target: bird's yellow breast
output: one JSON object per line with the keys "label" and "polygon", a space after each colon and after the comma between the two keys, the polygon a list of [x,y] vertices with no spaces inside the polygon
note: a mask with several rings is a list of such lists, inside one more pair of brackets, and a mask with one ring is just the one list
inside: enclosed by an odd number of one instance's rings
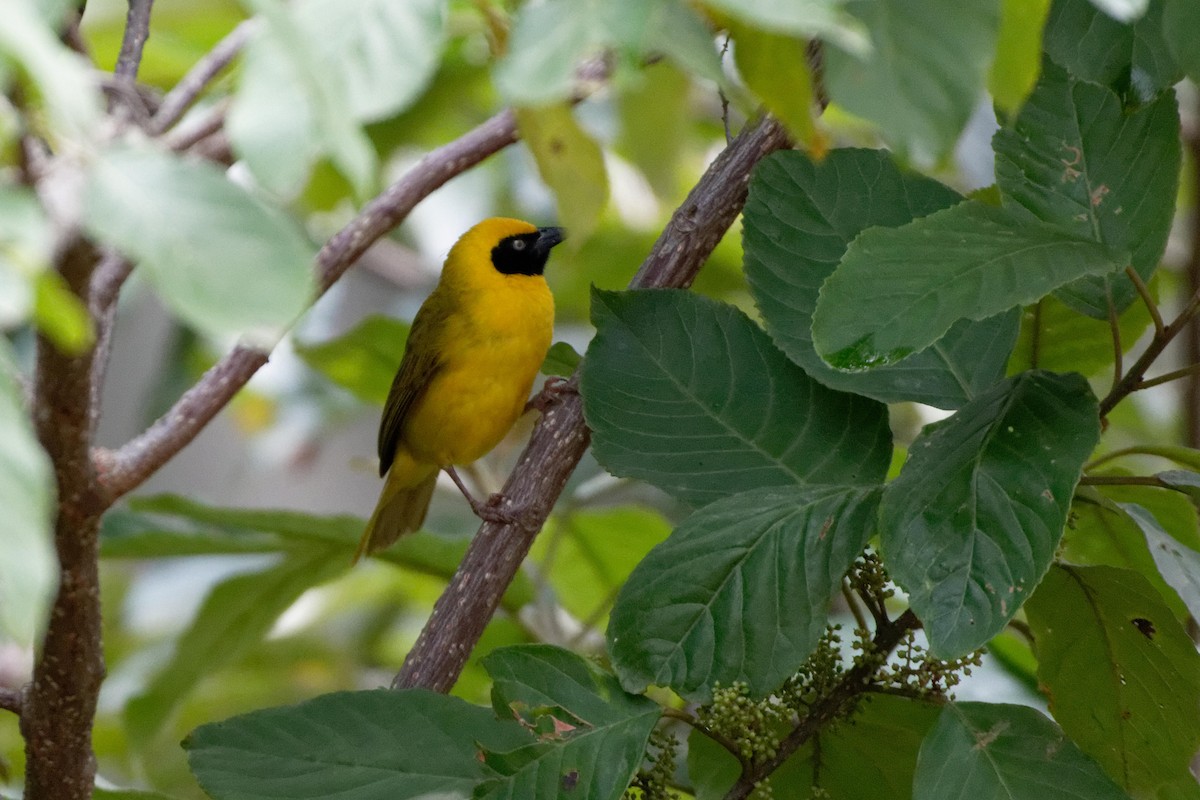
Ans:
{"label": "bird's yellow breast", "polygon": [[539,369],[552,340],[554,307],[551,292],[542,276],[502,275],[489,267],[466,275],[446,275],[436,291],[444,296],[430,299],[451,308],[439,330],[437,344],[442,364],[408,418],[402,436],[403,445],[416,459],[442,465],[470,463],[489,452],[505,435],[522,412]]}

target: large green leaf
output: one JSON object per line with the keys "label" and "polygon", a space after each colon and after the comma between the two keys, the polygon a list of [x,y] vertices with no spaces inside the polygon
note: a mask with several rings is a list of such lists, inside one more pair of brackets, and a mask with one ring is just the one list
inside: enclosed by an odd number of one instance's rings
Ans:
{"label": "large green leaf", "polygon": [[845,7],[865,22],[874,48],[867,55],[853,55],[833,46],[826,51],[826,82],[833,101],[849,110],[878,124],[885,138],[900,151],[924,162],[934,162],[950,151],[980,98],[987,70],[992,60],[1000,21],[999,4],[994,0],[852,0]]}
{"label": "large green leaf", "polygon": [[363,401],[382,406],[386,400],[393,379],[403,356],[410,326],[400,321],[384,316],[372,315],[343,335],[325,342],[311,343],[295,342],[294,349],[303,361]]}
{"label": "large green leaf", "polygon": [[874,532],[879,490],[828,486],[757,489],[716,502],[694,513],[665,542],[654,549],[633,572],[618,597],[608,629],[609,653],[625,688],[640,692],[648,685],[666,685],[690,700],[707,701],[715,683],[745,682],[753,694],[761,696],[773,691],[809,657],[828,624],[830,601],[840,587],[844,575]]}
{"label": "large green leaf", "polygon": [[743,231],[746,276],[769,333],[778,346],[810,375],[831,388],[858,393],[886,402],[909,400],[955,409],[1000,379],[1015,337],[1017,312],[1013,310],[982,322],[960,321],[927,349],[894,365],[856,374],[834,370],[818,356],[812,345],[812,317],[822,282],[835,270],[851,242],[864,230],[875,226],[894,228],[962,201],[957,193],[930,178],[900,171],[884,150],[837,149],[818,163],[802,152],[788,151],[771,154],[755,170],[744,212]]}
{"label": "large green leaf", "polygon": [[1003,628],[1042,579],[1061,537],[1075,486],[1100,433],[1096,400],[1084,379],[1077,375],[1029,372],[1007,380],[957,412],[953,417],[925,430],[910,449],[909,458],[898,478],[886,487],[880,511],[883,554],[891,576],[909,593],[911,605],[923,622],[933,652],[940,658],[959,656],[982,645]]}
{"label": "large green leaf", "polygon": [[1193,33],[1200,28],[1200,5],[1190,0],[1165,0],[1163,14],[1163,34],[1171,54],[1182,70],[1194,81],[1200,81],[1200,48]]}
{"label": "large green leaf", "polygon": [[1177,82],[1182,76],[1164,37],[1162,0],[1150,2],[1145,14],[1132,23],[1123,23],[1103,12],[1090,0],[1054,0],[1043,35],[1045,51],[1054,61],[1081,79],[1111,87],[1135,102],[1146,99]]}
{"label": "large green leaf", "polygon": [[948,704],[921,747],[913,788],[913,800],[1032,800],[1129,800],[1122,790],[1053,723],[1034,709],[1016,705],[969,702]]}
{"label": "large green leaf", "polygon": [[694,506],[760,486],[824,483],[867,484],[883,480],[892,447],[885,406],[862,397],[836,392],[818,384],[777,350],[763,331],[738,310],[682,290],[645,290],[621,293],[594,291],[592,317],[597,329],[581,371],[584,405],[597,459],[614,474],[645,479]]}
{"label": "large green leaf", "polygon": [[53,501],[55,490],[54,476],[49,458],[37,440],[25,408],[15,365],[6,340],[0,338],[0,508],[4,509],[4,535],[0,537],[0,629],[23,646],[32,646],[42,631],[58,583],[58,565],[53,543]]}
{"label": "large green leaf", "polygon": [[539,105],[568,98],[573,88],[576,68],[583,59],[609,48],[638,61],[652,53],[665,55],[681,67],[718,82],[723,79],[712,36],[697,14],[679,0],[548,0],[540,4],[523,6],[514,19],[505,57],[498,63],[495,73],[496,84],[504,95],[518,105]]}
{"label": "large green leaf", "polygon": [[389,0],[302,0],[296,7],[296,22],[312,39],[314,55],[323,66],[333,71],[334,84],[345,89],[348,108],[358,122],[369,122],[392,116],[412,103],[425,88],[438,64],[446,38],[447,4],[442,0],[409,0],[399,3]]}
{"label": "large green leaf", "polygon": [[313,295],[312,262],[315,250],[299,229],[279,213],[263,205],[210,164],[186,160],[148,149],[121,148],[104,152],[92,166],[85,208],[85,225],[94,236],[140,262],[168,305],[186,321],[209,335],[248,334],[272,343],[309,303]]}
{"label": "large green leaf", "polygon": [[469,800],[476,785],[494,773],[482,762],[481,749],[504,751],[529,741],[529,734],[513,720],[497,721],[490,710],[424,690],[379,690],[328,694],[295,706],[266,709],[197,728],[184,742],[190,765],[201,786],[215,800],[302,800],[337,797],[346,800],[401,800],[438,797],[448,800]]}
{"label": "large green leaf", "polygon": [[140,740],[155,735],[180,701],[200,681],[236,659],[262,640],[281,614],[289,608],[302,593],[350,567],[341,548],[315,547],[291,555],[281,562],[261,571],[237,575],[216,586],[205,600],[190,626],[177,640],[173,655],[139,695],[130,700],[126,708],[125,720],[131,735]]}
{"label": "large green leaf", "polygon": [[[901,697],[881,694],[868,696],[849,720],[836,722],[816,734],[766,780],[776,798],[808,798],[822,789],[826,796],[840,800],[907,800],[912,796],[913,774],[922,740],[938,718],[941,706]],[[688,739],[688,773],[696,790],[696,800],[722,800],[739,775],[741,766],[727,750],[699,732],[694,732]]]}
{"label": "large green leaf", "polygon": [[538,740],[510,752],[487,755],[487,763],[501,775],[481,786],[476,795],[482,798],[584,797],[593,800],[615,800],[621,796],[641,763],[647,739],[662,713],[658,705],[644,696],[625,694],[614,677],[572,652],[548,645],[526,645],[497,649],[482,660],[493,680],[492,703],[500,718],[516,717],[539,733]]}
{"label": "large green leaf", "polygon": [[861,369],[893,363],[936,342],[960,319],[980,320],[1034,301],[1079,277],[1113,272],[1127,262],[1127,255],[1050,225],[1018,217],[1014,212],[968,201],[897,228],[870,228],[851,243],[839,266],[822,285],[813,318],[813,339],[817,352],[833,366],[844,369]]}
{"label": "large green leaf", "polygon": [[[1127,112],[1115,92],[1073,77],[1052,62],[1046,61],[1038,85],[1012,127],[1000,129],[994,137],[997,181],[1007,207],[1083,238],[1089,238],[1130,254],[1129,264],[1147,281],[1163,253],[1173,218],[1180,163],[1179,117],[1174,94],[1166,91],[1149,105]],[[1125,275],[1089,277],[1061,289],[1058,295],[1075,309],[1103,320],[1108,318],[1109,294],[1118,312],[1137,299],[1135,287]]]}
{"label": "large green leaf", "polygon": [[1188,765],[1200,744],[1200,656],[1190,638],[1151,585],[1137,573],[1117,568],[1060,566],[1052,569],[1025,608],[1037,642],[1039,680],[1048,695],[1051,712],[1067,734],[1135,797],[1152,796],[1159,786],[1188,775]]}

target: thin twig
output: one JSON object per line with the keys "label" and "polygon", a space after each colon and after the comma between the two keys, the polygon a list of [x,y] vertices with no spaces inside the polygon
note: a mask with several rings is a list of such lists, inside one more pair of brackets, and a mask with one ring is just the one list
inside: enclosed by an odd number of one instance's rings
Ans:
{"label": "thin twig", "polygon": [[165,134],[162,139],[173,151],[180,152],[190,149],[199,142],[223,129],[226,119],[230,103],[227,98],[214,104],[185,126],[176,127]]}
{"label": "thin twig", "polygon": [[1191,298],[1175,320],[1166,326],[1161,334],[1156,334],[1142,355],[1100,403],[1100,417],[1105,417],[1123,399],[1137,389],[1144,378],[1145,373],[1171,342],[1187,326],[1200,310],[1200,289]]}
{"label": "thin twig", "polygon": [[158,109],[148,126],[148,132],[157,137],[173,126],[221,71],[237,56],[251,36],[256,23],[251,19],[240,23],[191,68],[185,76],[164,96]]}
{"label": "thin twig", "polygon": [[743,770],[751,768],[751,763],[741,752],[737,743],[706,725],[688,712],[670,707],[663,707],[662,712],[663,717],[680,721],[686,724],[722,747],[737,759]]}
{"label": "thin twig", "polygon": [[[444,692],[453,686],[495,609],[502,593],[510,583],[590,440],[578,394],[562,394],[537,423],[527,446],[502,491],[511,508],[520,512],[518,521],[511,524],[484,522],[393,682],[393,687],[422,687]],[[787,145],[786,133],[775,121],[765,117],[746,127],[712,164],[679,207],[629,285],[633,287],[688,287],[699,269],[739,213],[745,200],[751,170],[765,155]]]}
{"label": "thin twig", "polygon": [[6,710],[11,712],[19,717],[22,713],[23,697],[20,690],[4,687],[0,687],[0,709]]}
{"label": "thin twig", "polygon": [[1118,316],[1112,298],[1110,289],[1108,296],[1107,310],[1114,357],[1114,362],[1113,366],[1114,372],[1112,386],[1114,390],[1120,384],[1123,374],[1123,351]]}
{"label": "thin twig", "polygon": [[1140,381],[1136,386],[1136,390],[1141,390],[1164,384],[1169,382],[1194,375],[1200,374],[1200,363],[1196,363],[1186,367],[1172,371],[1156,377]]}
{"label": "thin twig", "polygon": [[1152,319],[1155,329],[1155,334],[1161,336],[1164,332],[1164,324],[1159,309],[1143,279],[1132,266],[1127,266],[1124,271],[1135,287]]}
{"label": "thin twig", "polygon": [[1174,488],[1156,476],[1097,476],[1083,475],[1079,481],[1079,485],[1114,485],[1151,486],[1169,489]]}
{"label": "thin twig", "polygon": [[1030,367],[1037,370],[1040,357],[1042,312],[1042,308],[1044,299],[1040,299],[1032,308],[1033,319],[1030,328]]}
{"label": "thin twig", "polygon": [[131,86],[135,82],[142,58],[144,46],[150,35],[150,17],[154,0],[128,0],[128,10],[124,35],[121,48],[114,71],[115,75]]}
{"label": "thin twig", "polygon": [[866,620],[862,613],[862,611],[855,599],[854,594],[848,582],[843,580],[841,587],[841,591],[849,609],[855,619],[858,629],[863,630],[869,630]]}

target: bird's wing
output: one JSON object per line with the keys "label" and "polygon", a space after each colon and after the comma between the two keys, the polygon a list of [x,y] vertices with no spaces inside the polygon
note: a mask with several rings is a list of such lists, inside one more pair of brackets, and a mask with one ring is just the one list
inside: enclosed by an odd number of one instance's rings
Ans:
{"label": "bird's wing", "polygon": [[424,305],[418,312],[411,327],[404,356],[390,389],[382,415],[378,437],[379,470],[382,477],[388,471],[394,459],[399,439],[408,415],[443,365],[439,352],[438,334],[443,325],[443,316]]}

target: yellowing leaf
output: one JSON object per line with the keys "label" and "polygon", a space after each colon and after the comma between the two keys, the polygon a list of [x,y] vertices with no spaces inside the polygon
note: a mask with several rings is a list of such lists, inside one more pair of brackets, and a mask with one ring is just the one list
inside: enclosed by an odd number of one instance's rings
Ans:
{"label": "yellowing leaf", "polygon": [[1015,114],[1021,107],[1036,83],[1040,73],[1042,32],[1050,5],[1050,0],[1003,0],[1000,25],[995,58],[989,70],[988,88],[998,108],[1008,114]]}
{"label": "yellowing leaf", "polygon": [[576,123],[567,104],[518,109],[517,118],[521,137],[533,155],[543,180],[555,194],[560,222],[571,232],[571,242],[581,242],[597,229],[608,195],[608,181],[601,148]]}
{"label": "yellowing leaf", "polygon": [[798,141],[810,145],[822,153],[828,149],[815,125],[812,113],[813,103],[812,83],[805,56],[806,43],[802,39],[740,25],[731,28],[734,39],[734,57],[739,71],[746,84],[766,106],[769,111],[781,121]]}

